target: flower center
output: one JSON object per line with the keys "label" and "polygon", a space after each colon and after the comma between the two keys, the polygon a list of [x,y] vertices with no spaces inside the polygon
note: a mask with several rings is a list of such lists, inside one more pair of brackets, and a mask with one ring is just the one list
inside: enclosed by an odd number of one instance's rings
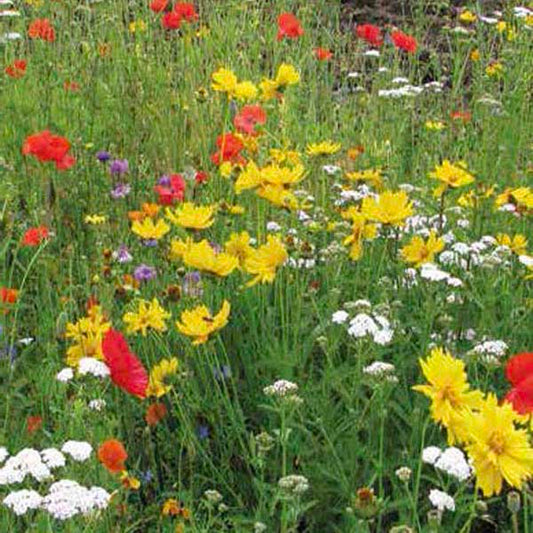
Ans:
{"label": "flower center", "polygon": [[493,433],[488,441],[488,446],[496,455],[500,455],[504,452],[505,448],[505,441],[504,436],[500,433]]}

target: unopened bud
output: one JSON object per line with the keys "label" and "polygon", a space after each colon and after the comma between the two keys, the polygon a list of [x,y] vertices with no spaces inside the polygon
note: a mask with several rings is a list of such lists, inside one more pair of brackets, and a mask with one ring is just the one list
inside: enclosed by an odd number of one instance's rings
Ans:
{"label": "unopened bud", "polygon": [[512,491],[508,493],[507,498],[507,506],[510,512],[514,514],[518,513],[520,511],[521,505],[521,498],[519,493],[515,491]]}

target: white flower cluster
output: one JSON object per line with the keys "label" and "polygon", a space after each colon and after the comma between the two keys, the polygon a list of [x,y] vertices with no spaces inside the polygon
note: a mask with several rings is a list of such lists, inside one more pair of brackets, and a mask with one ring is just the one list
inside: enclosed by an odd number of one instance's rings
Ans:
{"label": "white flower cluster", "polygon": [[293,495],[300,495],[306,492],[310,488],[308,480],[306,477],[299,475],[289,475],[279,479],[278,484],[279,488],[288,494]]}
{"label": "white flower cluster", "polygon": [[49,466],[45,463],[39,451],[31,448],[25,448],[7,460],[2,468],[0,468],[0,485],[9,485],[23,482],[26,476],[32,476],[36,481],[40,482],[51,478],[52,474]]}
{"label": "white flower cluster", "polygon": [[9,455],[9,453],[5,447],[0,447],[0,463],[3,463],[5,460]]}
{"label": "white flower cluster", "polygon": [[518,6],[513,8],[513,12],[515,17],[520,18],[524,18],[528,17],[533,16],[533,10],[523,6]]}
{"label": "white flower cluster", "polygon": [[460,481],[464,481],[470,477],[472,473],[472,468],[468,463],[464,454],[461,450],[455,447],[449,447],[442,451],[439,447],[431,446],[424,449],[422,453],[422,461],[429,464],[455,478]]}
{"label": "white flower cluster", "polygon": [[470,270],[474,267],[478,267],[490,269],[497,267],[510,265],[510,249],[506,246],[498,246],[495,238],[488,235],[470,244],[462,242],[455,242],[449,249],[442,252],[439,256],[439,262],[444,265],[455,265],[466,271]]}
{"label": "white flower cluster", "polygon": [[282,379],[278,380],[271,385],[264,387],[263,392],[268,396],[272,396],[280,398],[283,398],[295,395],[298,391],[298,385],[294,383],[287,380]]}
{"label": "white flower cluster", "polygon": [[24,489],[17,491],[13,491],[4,498],[3,504],[10,509],[17,515],[20,516],[25,515],[27,511],[40,508],[43,498],[37,491]]}
{"label": "white flower cluster", "polygon": [[380,361],[376,361],[363,368],[363,373],[367,375],[371,376],[379,380],[382,380],[393,383],[398,383],[398,378],[394,375],[395,371],[395,367],[393,364]]}
{"label": "white flower cluster", "polygon": [[429,498],[431,503],[434,507],[440,511],[448,510],[455,511],[455,503],[454,499],[450,495],[445,492],[441,491],[437,489],[432,489],[429,494]]}
{"label": "white flower cluster", "polygon": [[73,369],[69,367],[65,367],[60,371],[56,374],[56,380],[63,383],[66,383],[73,379],[74,375]]}
{"label": "white flower cluster", "polygon": [[79,462],[83,462],[87,460],[91,455],[93,448],[88,442],[82,441],[68,440],[70,441],[65,442],[61,450],[62,452],[67,454],[71,456],[75,461]]}
{"label": "white flower cluster", "polygon": [[503,356],[504,357],[508,350],[508,346],[503,340],[485,340],[477,345],[470,351],[475,355],[479,356],[482,361],[491,364],[498,364]]}
{"label": "white flower cluster", "polygon": [[420,86],[416,86],[409,84],[407,78],[396,78],[391,81],[401,87],[389,89],[382,89],[378,91],[378,96],[386,98],[393,98],[393,99],[412,96],[417,96],[425,92],[429,92],[438,93],[442,92],[444,85],[442,82],[432,81],[434,82],[429,82]]}
{"label": "white flower cluster", "polygon": [[110,370],[108,366],[103,362],[95,358],[89,357],[84,357],[79,360],[78,373],[82,375],[90,374],[96,377],[104,378],[110,376]]}

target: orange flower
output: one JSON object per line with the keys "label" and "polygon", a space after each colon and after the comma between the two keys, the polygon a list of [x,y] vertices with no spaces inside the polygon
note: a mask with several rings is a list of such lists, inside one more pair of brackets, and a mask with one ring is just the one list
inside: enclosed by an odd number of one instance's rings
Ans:
{"label": "orange flower", "polygon": [[6,75],[16,79],[21,78],[25,75],[26,71],[27,63],[25,60],[15,60],[12,64],[7,66],[5,70]]}
{"label": "orange flower", "polygon": [[317,60],[322,61],[327,61],[332,58],[333,54],[330,50],[323,48],[319,47],[314,49],[314,54]]}
{"label": "orange flower", "polygon": [[292,39],[296,39],[303,35],[304,31],[297,17],[290,13],[282,13],[278,18],[278,29],[277,40],[279,41],[286,37]]}
{"label": "orange flower", "polygon": [[120,472],[126,469],[124,463],[128,456],[128,455],[122,443],[115,439],[108,439],[98,448],[98,458],[107,470],[113,473]]}
{"label": "orange flower", "polygon": [[164,403],[152,403],[148,408],[146,412],[145,419],[148,425],[154,426],[161,420],[165,417],[167,413],[167,409]]}
{"label": "orange flower", "polygon": [[32,246],[30,247],[38,246],[42,241],[47,239],[49,235],[48,227],[44,226],[38,226],[40,227],[29,228],[25,233],[22,239],[22,245],[25,246]]}
{"label": "orange flower", "polygon": [[16,303],[16,302],[18,298],[18,290],[12,288],[0,287],[0,301],[3,303],[7,303],[11,304]]}
{"label": "orange flower", "polygon": [[156,217],[160,210],[160,206],[158,204],[154,203],[143,203],[142,206],[142,212],[147,216],[151,218],[152,218]]}
{"label": "orange flower", "polygon": [[141,211],[129,211],[128,213],[128,217],[130,221],[134,222],[135,221],[142,221],[147,216],[145,212]]}
{"label": "orange flower", "polygon": [[32,39],[40,39],[49,42],[55,41],[55,31],[49,20],[50,19],[44,19],[37,19],[33,21],[30,25],[28,29],[28,36]]}
{"label": "orange flower", "polygon": [[35,432],[41,428],[42,424],[43,421],[41,416],[36,415],[34,416],[28,416],[27,419],[26,423],[27,427],[27,431],[30,435],[31,434]]}

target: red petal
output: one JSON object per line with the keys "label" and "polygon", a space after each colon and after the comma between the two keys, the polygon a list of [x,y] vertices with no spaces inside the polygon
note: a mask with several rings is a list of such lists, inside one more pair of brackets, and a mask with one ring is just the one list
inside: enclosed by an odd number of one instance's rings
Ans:
{"label": "red petal", "polygon": [[515,386],[525,379],[533,375],[533,352],[524,352],[514,356],[507,362],[506,369],[506,377],[511,384]]}
{"label": "red petal", "polygon": [[533,413],[533,375],[522,381],[520,384],[509,391],[505,398],[509,402],[513,405],[514,410],[520,414],[526,414]]}

